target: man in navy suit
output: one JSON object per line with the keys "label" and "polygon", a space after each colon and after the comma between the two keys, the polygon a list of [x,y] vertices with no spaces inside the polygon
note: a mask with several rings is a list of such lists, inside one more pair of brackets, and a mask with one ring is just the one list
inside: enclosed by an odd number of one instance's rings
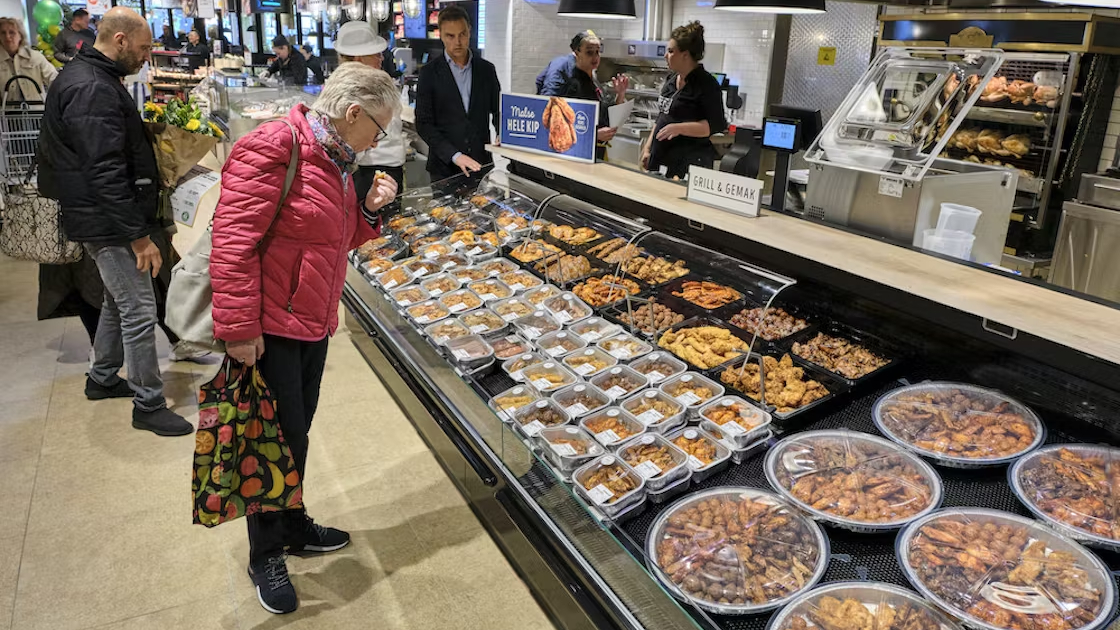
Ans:
{"label": "man in navy suit", "polygon": [[501,87],[494,65],[475,54],[470,50],[471,26],[468,14],[460,6],[448,5],[439,12],[438,23],[445,53],[423,67],[419,75],[416,100],[416,124],[419,135],[429,145],[428,170],[434,182],[461,173],[468,175],[483,172],[493,160],[484,147],[491,139],[491,128],[498,129]]}

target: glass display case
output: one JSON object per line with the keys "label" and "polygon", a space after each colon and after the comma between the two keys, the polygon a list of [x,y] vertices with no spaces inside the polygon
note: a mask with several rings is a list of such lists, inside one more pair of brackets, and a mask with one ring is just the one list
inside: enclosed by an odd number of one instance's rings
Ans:
{"label": "glass display case", "polygon": [[235,141],[263,122],[285,116],[296,103],[312,104],[322,86],[269,86],[252,76],[231,76],[215,71],[212,75],[210,98],[212,113],[229,131],[231,141]]}
{"label": "glass display case", "polygon": [[[776,609],[803,601],[819,582],[872,581],[925,589],[897,558],[893,533],[945,506],[971,506],[1029,516],[1001,470],[935,468],[920,457],[931,449],[951,448],[953,430],[982,436],[995,415],[1010,434],[1023,427],[1021,456],[1043,442],[1115,439],[1115,427],[1090,429],[1044,406],[1029,375],[1009,362],[993,374],[982,356],[963,364],[927,329],[925,339],[902,333],[888,312],[871,308],[858,317],[811,277],[806,283],[728,250],[683,240],[640,217],[626,216],[505,173],[493,173],[482,180],[458,177],[403,195],[400,213],[385,219],[386,234],[353,253],[344,298],[354,342],[400,401],[419,400],[414,421],[483,520],[495,500],[515,525],[490,529],[560,627],[763,629]],[[975,409],[933,425],[902,386],[931,378],[1007,390],[1022,402],[978,400]],[[1091,630],[1113,615],[1115,580],[1096,580],[1070,609],[1038,607],[1033,612],[1002,598],[987,604],[1013,613]],[[1038,551],[1025,542],[990,568],[1016,592],[1053,586],[1031,571],[1012,572]],[[879,399],[900,429],[911,440],[878,438]],[[813,428],[801,441],[783,441],[780,456],[768,456],[776,434],[796,435]],[[551,589],[530,566],[544,567],[564,586]],[[968,386],[949,384],[959,401],[970,397]],[[1101,555],[1104,565],[1120,568],[1120,555]],[[1060,549],[1093,554],[1063,538]],[[929,433],[907,432],[925,419]],[[510,530],[521,531],[527,541],[512,542]],[[405,300],[400,287],[415,287]]]}

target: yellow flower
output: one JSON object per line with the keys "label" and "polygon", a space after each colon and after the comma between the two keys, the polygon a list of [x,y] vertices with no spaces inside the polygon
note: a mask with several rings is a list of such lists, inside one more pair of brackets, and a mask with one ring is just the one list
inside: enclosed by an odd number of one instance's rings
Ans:
{"label": "yellow flower", "polygon": [[224,135],[220,128],[213,122],[209,122],[209,127],[218,138],[222,138]]}
{"label": "yellow flower", "polygon": [[185,129],[189,131],[196,131],[200,128],[201,122],[197,119],[191,119],[186,123]]}

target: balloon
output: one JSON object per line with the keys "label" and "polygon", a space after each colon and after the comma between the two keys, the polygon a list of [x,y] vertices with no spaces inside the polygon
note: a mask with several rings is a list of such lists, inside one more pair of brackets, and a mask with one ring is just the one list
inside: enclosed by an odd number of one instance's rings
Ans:
{"label": "balloon", "polygon": [[32,14],[36,22],[42,27],[44,25],[48,26],[53,24],[56,25],[61,22],[63,13],[60,5],[54,0],[39,0],[32,10]]}
{"label": "balloon", "polygon": [[51,24],[48,28],[49,35],[53,37],[58,35],[61,30],[60,26],[57,24]]}

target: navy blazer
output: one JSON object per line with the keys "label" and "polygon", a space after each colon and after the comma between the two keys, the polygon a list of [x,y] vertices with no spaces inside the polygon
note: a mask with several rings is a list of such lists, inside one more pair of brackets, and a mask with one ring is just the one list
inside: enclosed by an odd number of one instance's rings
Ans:
{"label": "navy blazer", "polygon": [[492,157],[484,148],[492,140],[491,127],[498,129],[501,86],[493,64],[472,51],[472,91],[469,111],[464,110],[461,96],[445,55],[441,51],[436,59],[424,66],[419,73],[415,110],[417,131],[429,147],[427,170],[432,174],[433,181],[446,178],[461,172],[452,162],[453,155],[460,152],[485,165],[492,163]]}

